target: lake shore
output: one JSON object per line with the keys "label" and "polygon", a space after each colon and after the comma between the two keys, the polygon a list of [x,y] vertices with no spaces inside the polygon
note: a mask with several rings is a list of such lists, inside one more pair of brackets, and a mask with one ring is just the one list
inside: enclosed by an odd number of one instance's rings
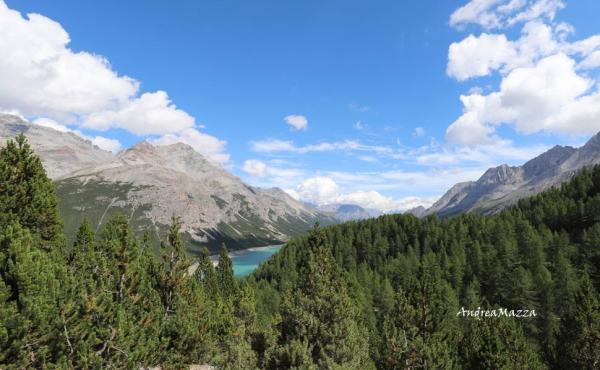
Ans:
{"label": "lake shore", "polygon": [[[232,251],[228,253],[232,260],[235,274],[239,277],[248,274],[256,268],[261,263],[282,248],[283,244],[275,245],[257,247],[253,247],[241,250]],[[210,258],[212,263],[216,267],[218,263],[219,255],[211,255]]]}

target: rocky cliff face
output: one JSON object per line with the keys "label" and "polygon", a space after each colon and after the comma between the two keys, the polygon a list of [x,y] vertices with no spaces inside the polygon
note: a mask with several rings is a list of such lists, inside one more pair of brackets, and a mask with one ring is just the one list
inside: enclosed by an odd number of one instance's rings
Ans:
{"label": "rocky cliff face", "polygon": [[146,231],[154,239],[161,239],[173,215],[181,218],[184,235],[195,252],[202,246],[216,248],[222,241],[232,248],[278,243],[308,229],[317,219],[325,224],[335,222],[333,218],[318,211],[305,206],[279,189],[263,189],[250,187],[218,165],[207,160],[188,145],[180,143],[164,146],[155,146],[145,141],[116,155],[101,150],[85,140],[73,134],[31,124],[12,116],[0,122],[0,138],[11,138],[24,131],[36,153],[40,155],[49,174],[56,182],[67,235],[72,237],[83,218],[89,218],[98,229],[114,212],[122,212],[128,215],[134,228],[141,233]]}
{"label": "rocky cliff face", "polygon": [[503,165],[489,169],[476,181],[461,183],[454,186],[427,210],[426,214],[437,214],[441,216],[473,211],[487,214],[497,212],[505,207],[516,203],[519,199],[529,196],[566,181],[572,177],[574,173],[586,166],[600,163],[600,133],[593,137],[581,148],[574,148],[566,146],[556,146],[520,166],[512,166]]}
{"label": "rocky cliff face", "polygon": [[4,145],[7,139],[16,137],[19,133],[25,133],[31,145],[40,156],[48,175],[53,179],[58,179],[82,168],[97,166],[112,160],[114,156],[111,152],[105,151],[95,146],[90,142],[72,133],[59,131],[46,127],[29,123],[18,116],[0,113],[0,146]]}

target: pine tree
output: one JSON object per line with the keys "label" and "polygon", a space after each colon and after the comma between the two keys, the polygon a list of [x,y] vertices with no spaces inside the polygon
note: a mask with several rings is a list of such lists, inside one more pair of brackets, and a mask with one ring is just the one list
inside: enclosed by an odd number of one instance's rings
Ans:
{"label": "pine tree", "polygon": [[15,222],[0,231],[0,301],[0,365],[21,368],[39,368],[66,362],[65,356],[68,342],[63,333],[63,326],[60,319],[60,309],[57,304],[61,296],[60,288],[61,282],[51,258],[44,250],[39,249],[29,231]]}
{"label": "pine tree", "polygon": [[469,370],[500,369],[542,369],[546,368],[540,360],[539,356],[528,342],[519,324],[514,318],[500,317],[491,317],[479,319],[468,318],[466,333],[460,344],[463,362],[462,368]]}
{"label": "pine tree", "polygon": [[62,308],[69,305],[69,282],[63,254],[64,242],[54,186],[46,174],[38,156],[34,154],[23,135],[19,135],[15,141],[9,140],[4,148],[0,149],[0,296],[3,300],[0,321],[0,342],[4,342],[1,348],[0,363],[23,367],[40,367],[49,364],[66,364],[65,349],[69,346]]}
{"label": "pine tree", "polygon": [[316,225],[312,231],[308,240],[308,255],[300,274],[300,279],[295,290],[287,293],[284,298],[281,315],[280,343],[271,355],[271,366],[278,368],[309,367],[351,369],[364,369],[372,366],[368,356],[366,333],[361,330],[357,322],[357,316],[347,292],[343,278],[335,264],[324,232]]}
{"label": "pine tree", "polygon": [[565,323],[561,337],[564,342],[564,351],[560,351],[558,363],[563,368],[592,369],[596,369],[600,367],[600,302],[598,298],[598,294],[595,290],[588,276],[585,274],[582,280],[581,287],[577,293],[576,301],[579,303],[576,309],[569,316],[565,318]]}
{"label": "pine tree", "polygon": [[222,295],[225,297],[230,297],[234,295],[237,291],[237,287],[236,282],[234,277],[233,264],[231,258],[229,257],[227,248],[224,243],[221,245],[218,263],[216,270],[218,285]]}
{"label": "pine tree", "polygon": [[0,228],[7,227],[11,222],[16,221],[24,228],[28,229],[34,237],[38,236],[42,242],[38,245],[45,250],[63,249],[64,240],[62,229],[62,222],[59,215],[58,201],[53,183],[47,176],[40,159],[33,151],[27,142],[25,136],[21,134],[14,140],[8,140],[6,146],[0,149]]}
{"label": "pine tree", "polygon": [[209,308],[206,303],[207,299],[200,284],[191,268],[192,264],[185,252],[184,246],[180,233],[181,223],[178,218],[172,216],[172,222],[167,237],[166,243],[163,243],[162,252],[164,267],[161,272],[159,287],[164,309],[163,325],[161,339],[166,342],[167,363],[178,364],[203,362],[211,358],[214,345],[214,339],[210,332]]}
{"label": "pine tree", "polygon": [[75,238],[69,257],[69,264],[72,269],[79,272],[87,271],[87,266],[95,261],[96,257],[94,255],[96,251],[95,242],[95,234],[90,222],[87,218],[82,221]]}

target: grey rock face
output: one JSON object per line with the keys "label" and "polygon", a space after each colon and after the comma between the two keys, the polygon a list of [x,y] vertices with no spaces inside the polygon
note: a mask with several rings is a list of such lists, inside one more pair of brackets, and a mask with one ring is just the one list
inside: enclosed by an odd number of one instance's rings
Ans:
{"label": "grey rock face", "polygon": [[498,212],[505,207],[516,203],[519,199],[536,194],[548,188],[569,180],[576,172],[586,166],[600,163],[600,133],[593,137],[583,146],[577,149],[567,146],[556,146],[520,166],[511,166],[503,165],[489,169],[476,181],[460,183],[451,188],[435,203],[427,210],[426,214],[450,215],[465,212],[478,212],[486,214]]}
{"label": "grey rock face", "polygon": [[427,210],[425,207],[421,206],[417,206],[417,207],[412,208],[404,212],[406,214],[411,214],[419,218],[424,217],[426,214]]}
{"label": "grey rock face", "polygon": [[112,153],[101,149],[84,139],[72,133],[59,131],[43,126],[32,124],[14,115],[0,113],[0,146],[4,146],[7,140],[16,136],[21,133],[25,134],[30,144],[41,158],[49,177],[53,179],[59,179],[73,172],[84,168],[97,166],[110,161],[115,157]]}

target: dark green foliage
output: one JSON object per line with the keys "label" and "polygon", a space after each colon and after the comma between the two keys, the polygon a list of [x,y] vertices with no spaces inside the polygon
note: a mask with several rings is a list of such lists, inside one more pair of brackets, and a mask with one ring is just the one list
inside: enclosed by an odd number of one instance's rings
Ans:
{"label": "dark green foliage", "polygon": [[0,231],[0,311],[0,364],[13,366],[15,368],[38,368],[52,364],[64,364],[67,344],[62,333],[61,311],[59,303],[61,283],[57,269],[46,252],[36,247],[35,240],[27,230],[21,227],[17,222]]}
{"label": "dark green foliage", "polygon": [[[313,317],[318,308],[309,305],[318,299],[314,295],[304,303],[301,286],[306,283],[308,267],[313,263],[315,245],[326,245],[337,267],[335,291],[348,289],[349,303],[359,314],[359,323],[368,330],[369,356],[379,369],[426,368],[506,369],[521,368],[598,368],[600,364],[599,304],[600,278],[600,165],[583,171],[570,182],[520,202],[515,206],[493,216],[465,215],[443,219],[431,217],[420,220],[412,216],[394,215],[329,227],[319,234],[293,240],[249,278],[256,290],[259,321],[263,327],[274,326],[282,328],[278,343],[271,344],[271,353],[276,353],[279,367],[303,366],[316,362],[311,353],[315,339],[305,341],[295,332],[306,325],[294,324],[295,317],[305,318],[307,323],[320,323],[324,319]],[[468,310],[484,309],[535,310],[535,317],[465,318],[456,315],[462,307]],[[303,304],[309,307],[310,316],[300,309]],[[310,278],[318,281],[317,274],[311,272]]]}
{"label": "dark green foliage", "polygon": [[368,333],[359,327],[357,311],[348,295],[344,279],[334,261],[324,233],[317,225],[310,234],[307,245],[308,251],[307,257],[299,266],[300,278],[296,286],[286,292],[281,310],[278,344],[269,355],[268,367],[276,369],[295,367],[303,368],[310,367],[322,368],[363,369],[372,367],[367,350]]}
{"label": "dark green foliage", "polygon": [[0,228],[7,227],[10,223],[15,222],[27,229],[36,237],[41,239],[39,246],[47,250],[61,246],[62,240],[62,224],[57,206],[58,202],[53,184],[47,176],[40,160],[33,152],[22,133],[14,140],[9,140],[6,146],[0,149]]}
{"label": "dark green foliage", "polygon": [[234,295],[236,292],[236,286],[233,269],[233,265],[231,259],[228,254],[228,251],[225,245],[223,244],[220,249],[219,258],[218,264],[216,268],[216,276],[217,280],[218,288],[223,296],[228,297]]}

